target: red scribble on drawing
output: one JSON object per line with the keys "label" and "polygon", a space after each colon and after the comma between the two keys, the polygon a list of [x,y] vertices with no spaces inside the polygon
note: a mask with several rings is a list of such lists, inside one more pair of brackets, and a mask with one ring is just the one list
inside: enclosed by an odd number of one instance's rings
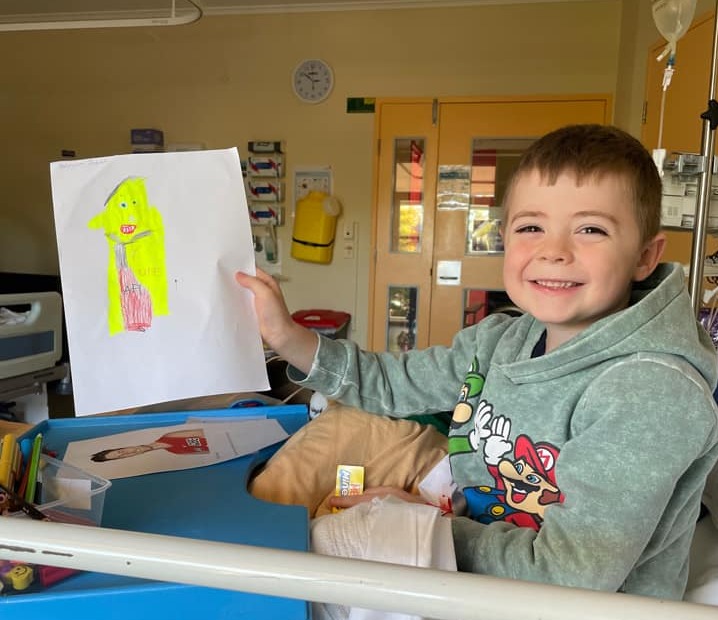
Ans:
{"label": "red scribble on drawing", "polygon": [[144,331],[150,327],[152,322],[152,305],[151,298],[147,290],[138,282],[129,268],[121,268],[118,273],[120,282],[121,296],[121,306],[125,330],[130,331]]}

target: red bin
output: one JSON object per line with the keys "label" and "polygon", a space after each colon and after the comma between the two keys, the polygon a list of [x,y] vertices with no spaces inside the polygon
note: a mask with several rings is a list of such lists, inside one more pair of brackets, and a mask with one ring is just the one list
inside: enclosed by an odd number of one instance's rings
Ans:
{"label": "red bin", "polygon": [[351,315],[347,312],[322,309],[309,309],[296,311],[291,315],[294,321],[308,328],[332,339],[344,338],[348,338],[348,331]]}

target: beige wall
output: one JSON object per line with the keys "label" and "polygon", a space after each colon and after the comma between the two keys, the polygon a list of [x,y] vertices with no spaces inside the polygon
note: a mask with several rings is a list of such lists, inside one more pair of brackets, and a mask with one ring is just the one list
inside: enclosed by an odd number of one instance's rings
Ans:
{"label": "beige wall", "polygon": [[[344,205],[343,219],[358,222],[359,234],[356,259],[344,259],[338,251],[331,266],[300,263],[283,256],[284,289],[291,309],[323,307],[347,310],[354,316],[354,338],[362,345],[366,340],[370,221],[372,182],[372,114],[345,114],[347,96],[437,96],[601,92],[616,93],[616,121],[638,135],[646,49],[658,36],[650,20],[650,0],[600,0],[456,8],[210,17],[192,25],[170,28],[0,33],[0,117],[6,142],[0,176],[3,201],[0,210],[0,271],[58,272],[49,187],[48,162],[59,158],[61,149],[75,149],[79,158],[128,152],[130,127],[159,127],[169,142],[204,142],[210,149],[238,145],[243,156],[247,140],[266,139],[285,141],[289,180],[295,166],[331,164],[336,193]],[[291,95],[290,71],[301,58],[317,56],[327,59],[336,73],[336,86],[328,102],[314,106],[301,104]],[[291,219],[280,233],[286,249],[291,230]]]}

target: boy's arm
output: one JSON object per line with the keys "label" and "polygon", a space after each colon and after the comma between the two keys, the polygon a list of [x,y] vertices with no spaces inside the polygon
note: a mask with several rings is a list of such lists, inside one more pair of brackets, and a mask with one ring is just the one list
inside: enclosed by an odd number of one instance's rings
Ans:
{"label": "boy's arm", "polygon": [[320,392],[327,398],[371,412],[400,417],[449,411],[453,409],[457,401],[461,387],[477,346],[477,332],[473,327],[463,330],[456,336],[451,348],[439,346],[398,355],[363,351],[356,343],[348,340],[333,340],[322,336],[311,371],[307,377],[290,368],[288,374],[290,379],[296,383]]}
{"label": "boy's arm", "polygon": [[333,340],[322,336],[309,376],[300,376],[290,368],[288,373],[291,381],[320,392],[328,398],[372,412],[401,417],[452,411],[457,403],[463,383],[478,357],[482,358],[482,365],[488,366],[498,342],[516,319],[500,314],[494,314],[474,325],[463,329],[455,335],[451,347],[439,346],[397,354],[385,352],[379,353],[364,351],[354,342],[346,340]]}
{"label": "boy's arm", "polygon": [[318,344],[318,337],[316,333],[300,325],[293,320],[288,310],[278,283],[274,278],[260,269],[257,269],[257,276],[252,276],[242,272],[237,272],[234,277],[240,285],[250,290],[254,295],[254,303],[262,336],[267,345],[293,366],[306,374],[310,371]]}

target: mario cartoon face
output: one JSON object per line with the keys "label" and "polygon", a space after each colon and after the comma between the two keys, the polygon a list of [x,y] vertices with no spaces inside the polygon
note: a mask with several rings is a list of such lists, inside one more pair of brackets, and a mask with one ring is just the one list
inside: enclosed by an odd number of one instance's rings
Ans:
{"label": "mario cartoon face", "polygon": [[561,494],[555,480],[555,467],[558,451],[555,447],[547,443],[539,443],[533,444],[527,436],[521,435],[516,440],[514,454],[514,460],[502,459],[498,466],[498,473],[505,486],[505,502],[510,506],[523,512],[536,515],[543,519],[545,506],[561,501]]}
{"label": "mario cartoon face", "polygon": [[451,428],[457,428],[463,425],[472,417],[474,410],[469,400],[479,395],[483,389],[484,383],[484,377],[478,373],[478,361],[475,357],[466,376],[460,391],[458,402],[454,409],[451,424]]}

